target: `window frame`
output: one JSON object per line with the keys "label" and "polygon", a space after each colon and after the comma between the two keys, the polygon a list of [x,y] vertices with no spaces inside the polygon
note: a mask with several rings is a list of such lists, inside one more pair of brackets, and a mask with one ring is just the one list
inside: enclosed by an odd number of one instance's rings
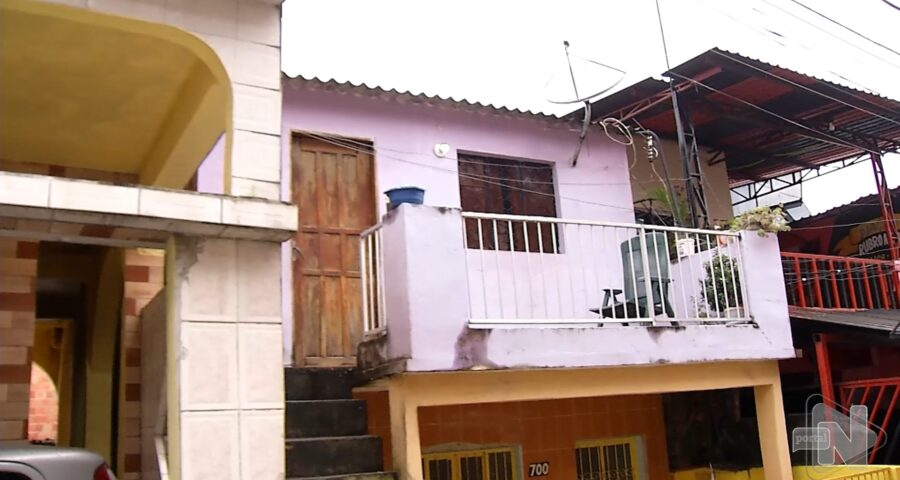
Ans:
{"label": "window frame", "polygon": [[[490,215],[512,215],[530,217],[560,218],[560,195],[555,162],[514,158],[472,152],[460,151],[457,155],[457,176],[459,187],[461,209],[465,212],[480,213]],[[529,232],[527,222],[465,219],[466,249],[479,250],[516,251],[523,252],[526,233],[531,244],[528,250],[534,252],[557,254],[561,252],[560,228],[558,224],[544,225],[533,223]],[[539,184],[528,185],[524,180],[523,169],[539,169],[548,176]],[[489,175],[486,169],[495,170],[496,180],[487,179],[480,181],[476,177]],[[468,172],[466,164],[474,164],[480,166],[480,172]],[[465,194],[466,190],[481,193],[480,197]],[[465,203],[476,203],[484,206],[472,206]],[[529,206],[537,208],[529,211]]]}
{"label": "window frame", "polygon": [[[598,458],[602,458],[602,448],[620,445],[628,445],[630,453],[632,476],[634,480],[648,480],[648,464],[647,455],[644,438],[640,435],[634,436],[626,436],[576,441],[574,453],[575,453],[576,471],[579,465],[579,451],[583,449],[590,449],[595,448],[599,450],[598,454]],[[599,474],[603,473],[604,468],[598,471],[597,479],[601,478]],[[596,478],[590,475],[590,479]]]}
{"label": "window frame", "polygon": [[[549,172],[550,176],[548,182],[541,185],[549,185],[552,195],[553,214],[545,214],[513,213],[501,203],[500,211],[466,210],[463,204],[463,198],[462,191],[460,191],[460,205],[463,210],[477,213],[523,215],[528,216],[541,216],[559,218],[560,202],[559,188],[556,162],[504,156],[500,155],[470,151],[457,151],[457,175],[471,175],[471,172],[466,172],[460,168],[460,164],[481,162],[482,168],[481,176],[485,176],[484,166],[502,169],[513,169],[519,174],[514,178],[506,179],[501,177],[492,183],[480,182],[486,185],[499,187],[501,196],[508,195],[512,192],[529,193],[549,197],[549,193],[541,192],[527,192],[525,188],[516,184],[524,182],[521,176],[521,168],[527,168],[540,169]],[[463,184],[460,180],[460,189]]]}
{"label": "window frame", "polygon": [[[509,446],[498,446],[480,447],[466,446],[456,449],[438,450],[422,454],[423,472],[423,480],[439,480],[437,479],[432,479],[428,467],[429,462],[443,460],[451,462],[450,480],[461,480],[460,460],[465,457],[482,457],[482,465],[489,465],[489,454],[498,453],[506,453],[510,454],[512,470],[511,469],[512,480],[522,480],[524,479],[519,445],[511,445]],[[484,473],[487,474],[487,468],[485,467]]]}

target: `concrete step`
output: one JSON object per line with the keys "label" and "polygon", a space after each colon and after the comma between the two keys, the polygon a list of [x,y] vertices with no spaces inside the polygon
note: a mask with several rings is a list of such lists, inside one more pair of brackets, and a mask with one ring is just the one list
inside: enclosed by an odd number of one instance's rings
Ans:
{"label": "concrete step", "polygon": [[289,478],[286,480],[397,480],[397,475],[393,472],[372,472],[374,473],[351,474],[331,476],[307,477],[295,477]]}
{"label": "concrete step", "polygon": [[365,435],[367,431],[366,403],[362,400],[348,399],[338,400],[290,400],[286,402],[285,422],[287,438],[301,438],[351,436]]}
{"label": "concrete step", "polygon": [[285,368],[285,388],[286,400],[312,400],[349,399],[352,395],[352,389],[363,382],[355,368],[303,368]]}
{"label": "concrete step", "polygon": [[305,477],[328,476],[379,472],[383,470],[382,459],[382,446],[380,437],[368,435],[356,436],[320,437],[316,438],[288,439],[286,443],[286,472],[288,477]]}

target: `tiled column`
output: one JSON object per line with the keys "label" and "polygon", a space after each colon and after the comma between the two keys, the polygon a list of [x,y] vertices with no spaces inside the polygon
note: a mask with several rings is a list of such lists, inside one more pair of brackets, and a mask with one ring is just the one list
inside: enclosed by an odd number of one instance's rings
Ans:
{"label": "tiled column", "polygon": [[33,344],[35,313],[35,279],[37,272],[37,243],[19,241],[8,239],[0,239],[0,445],[7,441],[19,441],[27,439],[27,421],[29,409],[29,387],[31,375],[31,348]]}
{"label": "tiled column", "polygon": [[167,21],[196,34],[210,45],[220,58],[231,80],[233,95],[233,131],[230,182],[232,195],[280,199],[281,164],[280,151],[281,115],[280,30],[280,7],[276,1],[252,0],[174,0],[167,4]]}
{"label": "tiled column", "polygon": [[284,405],[280,289],[280,247],[278,243],[187,238],[179,237],[171,243],[167,286],[172,304],[169,319],[171,336],[168,387],[169,435],[178,432],[175,444],[170,444],[170,475],[186,480],[207,479],[282,480],[284,475]]}
{"label": "tiled column", "polygon": [[122,335],[119,354],[122,375],[120,381],[118,423],[118,453],[117,474],[124,480],[137,480],[141,478],[142,467],[141,462],[141,335],[140,314],[143,309],[163,287],[164,251],[149,249],[129,249],[124,251],[123,272],[124,283],[122,313]]}

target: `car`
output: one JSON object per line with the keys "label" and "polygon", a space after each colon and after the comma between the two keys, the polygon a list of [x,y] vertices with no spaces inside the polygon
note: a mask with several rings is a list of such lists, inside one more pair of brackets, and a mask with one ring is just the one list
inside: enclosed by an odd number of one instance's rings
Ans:
{"label": "car", "polygon": [[0,447],[0,480],[117,480],[101,455],[85,449],[66,447],[30,445],[28,446]]}

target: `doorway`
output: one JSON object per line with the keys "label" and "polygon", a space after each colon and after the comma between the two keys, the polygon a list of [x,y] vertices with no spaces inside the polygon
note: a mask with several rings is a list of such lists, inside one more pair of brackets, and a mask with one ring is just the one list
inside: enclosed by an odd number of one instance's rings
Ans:
{"label": "doorway", "polygon": [[294,330],[294,358],[297,365],[336,367],[356,365],[356,350],[362,335],[360,276],[358,254],[360,233],[377,222],[374,171],[374,164],[370,146],[358,147],[302,135],[293,135],[291,152],[293,201],[298,206],[299,228],[294,240],[293,278]]}

